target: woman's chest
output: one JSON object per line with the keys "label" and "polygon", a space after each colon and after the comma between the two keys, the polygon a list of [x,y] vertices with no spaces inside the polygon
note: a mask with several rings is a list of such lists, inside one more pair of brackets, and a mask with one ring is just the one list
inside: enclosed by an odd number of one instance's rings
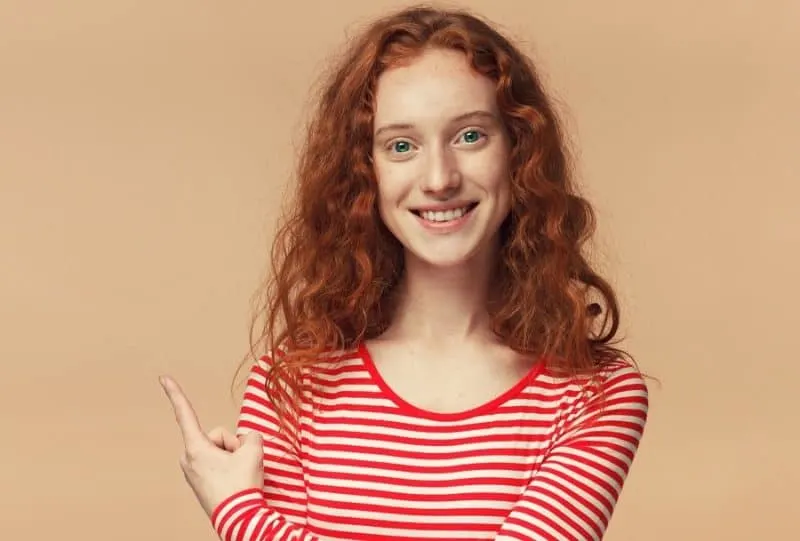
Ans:
{"label": "woman's chest", "polygon": [[535,475],[552,441],[550,424],[525,411],[515,411],[453,422],[409,422],[398,410],[390,408],[370,411],[335,408],[318,412],[304,432],[302,464],[307,493],[308,526],[330,534],[333,525],[344,526],[358,538],[404,537],[413,538],[422,532],[441,532],[441,536],[450,539],[491,539]]}
{"label": "woman's chest", "polygon": [[505,347],[468,348],[463,351],[448,354],[442,351],[420,351],[411,346],[372,342],[370,350],[363,349],[364,362],[370,372],[371,382],[377,385],[385,396],[401,405],[421,411],[424,415],[430,413],[445,413],[439,417],[449,417],[445,412],[466,412],[489,406],[494,402],[499,402],[520,388],[531,371],[533,363]]}

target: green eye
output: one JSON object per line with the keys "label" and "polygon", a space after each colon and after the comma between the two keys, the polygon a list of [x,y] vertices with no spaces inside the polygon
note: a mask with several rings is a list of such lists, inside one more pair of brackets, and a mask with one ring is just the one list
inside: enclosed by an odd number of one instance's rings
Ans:
{"label": "green eye", "polygon": [[464,141],[467,143],[473,143],[478,142],[481,136],[481,133],[475,130],[470,130],[463,134]]}
{"label": "green eye", "polygon": [[395,142],[392,146],[395,152],[404,153],[410,150],[410,148],[411,148],[409,143],[405,141],[397,141],[399,142]]}

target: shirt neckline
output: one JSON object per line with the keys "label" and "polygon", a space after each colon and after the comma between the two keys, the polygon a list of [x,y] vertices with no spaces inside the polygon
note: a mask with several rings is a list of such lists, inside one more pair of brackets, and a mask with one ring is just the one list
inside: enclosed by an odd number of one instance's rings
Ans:
{"label": "shirt neckline", "polygon": [[540,361],[536,362],[522,378],[510,388],[494,398],[484,403],[468,409],[454,412],[440,412],[421,408],[407,401],[397,394],[384,379],[378,370],[370,353],[364,341],[359,341],[357,350],[359,358],[375,384],[377,385],[386,398],[390,399],[402,412],[413,417],[418,417],[436,421],[456,421],[463,420],[480,415],[491,413],[499,407],[517,396],[542,373],[545,364]]}

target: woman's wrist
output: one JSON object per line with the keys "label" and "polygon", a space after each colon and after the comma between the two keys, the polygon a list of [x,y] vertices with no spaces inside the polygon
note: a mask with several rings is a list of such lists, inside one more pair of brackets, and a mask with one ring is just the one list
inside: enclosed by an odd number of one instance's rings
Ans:
{"label": "woman's wrist", "polygon": [[261,490],[257,488],[247,488],[239,491],[231,495],[222,501],[214,508],[210,517],[213,527],[219,535],[221,539],[227,539],[227,534],[235,525],[235,524],[251,515],[253,511],[259,508],[263,505],[263,495]]}

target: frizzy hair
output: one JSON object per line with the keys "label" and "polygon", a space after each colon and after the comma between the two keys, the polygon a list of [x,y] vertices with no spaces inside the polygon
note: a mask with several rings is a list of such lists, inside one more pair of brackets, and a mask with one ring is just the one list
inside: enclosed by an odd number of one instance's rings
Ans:
{"label": "frizzy hair", "polygon": [[628,354],[612,345],[619,326],[619,306],[611,286],[591,266],[582,248],[596,228],[592,206],[577,193],[559,120],[531,61],[486,22],[466,11],[414,6],[377,20],[351,43],[323,86],[299,156],[295,199],[276,235],[272,252],[272,271],[263,288],[263,296],[251,328],[251,355],[272,351],[272,361],[266,384],[269,396],[283,418],[297,411],[290,400],[301,391],[302,371],[326,359],[326,353],[344,350],[384,332],[392,317],[393,293],[403,272],[403,248],[382,223],[377,210],[377,184],[371,163],[373,116],[376,82],[382,71],[412,60],[430,47],[461,51],[474,69],[496,82],[498,107],[510,138],[511,212],[501,227],[501,257],[498,263],[499,296],[489,307],[494,332],[512,349],[545,360],[551,369],[573,374],[596,374],[604,366]]}

